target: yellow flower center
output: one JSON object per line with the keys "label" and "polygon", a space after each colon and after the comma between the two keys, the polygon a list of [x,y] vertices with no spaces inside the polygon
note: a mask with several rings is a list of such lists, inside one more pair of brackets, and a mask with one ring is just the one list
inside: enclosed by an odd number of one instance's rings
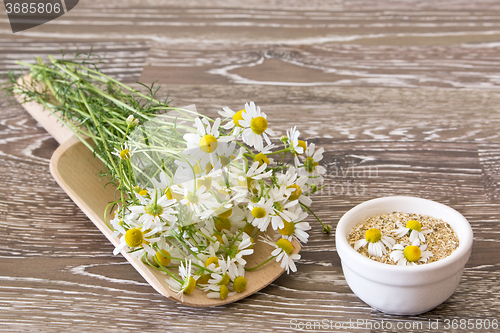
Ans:
{"label": "yellow flower center", "polygon": [[230,217],[232,213],[232,208],[228,210],[227,210],[224,212],[218,215],[219,218],[223,218],[223,219],[225,218],[226,219]]}
{"label": "yellow flower center", "polygon": [[289,198],[290,201],[293,201],[299,199],[300,195],[302,194],[302,190],[300,186],[296,184],[293,184],[289,186],[286,188],[291,188],[295,189],[291,194]]}
{"label": "yellow flower center", "polygon": [[218,258],[216,257],[209,257],[206,261],[205,263],[205,267],[207,267],[211,264],[214,263],[216,268],[217,267],[219,266],[218,262]]}
{"label": "yellow flower center", "polygon": [[211,279],[211,274],[203,274],[198,278],[197,283],[202,284],[207,284],[210,279]]}
{"label": "yellow flower center", "polygon": [[189,201],[187,204],[188,205],[192,204],[190,203],[196,204],[200,201],[199,200],[195,193],[188,193],[187,196],[183,197]]}
{"label": "yellow flower center", "polygon": [[295,226],[293,222],[289,222],[284,220],[283,223],[284,223],[284,227],[278,230],[280,234],[287,236],[292,236],[295,230]]}
{"label": "yellow flower center", "polygon": [[169,252],[165,250],[160,250],[156,252],[155,259],[157,262],[163,266],[167,266],[170,264],[171,260],[171,256]]}
{"label": "yellow flower center", "polygon": [[198,163],[194,165],[193,168],[195,174],[199,174],[201,173],[201,169],[199,164]]}
{"label": "yellow flower center", "polygon": [[229,292],[228,288],[224,285],[222,285],[220,289],[220,299],[223,300],[228,297]]}
{"label": "yellow flower center", "polygon": [[153,203],[148,204],[145,208],[145,212],[150,215],[155,216],[160,216],[163,212],[163,207],[153,202]]}
{"label": "yellow flower center", "polygon": [[227,274],[229,273],[225,273],[221,280],[218,284],[219,285],[227,285],[229,283],[230,279],[229,275]]}
{"label": "yellow flower center", "polygon": [[230,231],[231,229],[231,224],[230,220],[226,218],[221,218],[217,217],[213,220],[215,220],[215,226],[216,230],[220,232],[225,229],[226,230]]}
{"label": "yellow flower center", "polygon": [[417,230],[419,233],[421,230],[421,225],[418,221],[414,220],[411,220],[406,223],[406,228],[408,228],[412,230]]}
{"label": "yellow flower center", "polygon": [[227,166],[231,162],[231,158],[226,156],[219,156],[217,157],[220,162],[222,165],[223,166]]}
{"label": "yellow flower center", "polygon": [[302,140],[298,140],[298,145],[296,146],[304,148],[303,149],[303,153],[301,154],[305,153],[306,149],[307,149],[306,142]]}
{"label": "yellow flower center", "polygon": [[225,243],[223,241],[222,234],[218,233],[216,233],[212,236],[215,236],[217,241],[219,241],[220,245],[221,244]]}
{"label": "yellow flower center", "polygon": [[253,237],[250,237],[251,245],[246,248],[248,249],[253,249],[255,242]]}
{"label": "yellow flower center", "polygon": [[249,187],[249,181],[253,180],[252,179],[247,177],[246,176],[244,180],[240,180],[238,177],[238,185],[244,187],[244,186]]}
{"label": "yellow flower center", "polygon": [[247,285],[247,281],[245,277],[241,276],[237,276],[239,277],[236,277],[233,283],[233,289],[237,292],[241,292],[245,291]]}
{"label": "yellow flower center", "polygon": [[208,177],[201,179],[197,179],[197,187],[198,189],[202,187],[200,186],[205,186],[206,190],[209,190],[211,188],[212,182],[213,181],[212,177]]}
{"label": "yellow flower center", "polygon": [[211,153],[215,151],[217,147],[218,143],[216,138],[213,136],[209,134],[207,134],[200,139],[199,144],[200,147],[203,152],[207,153]]}
{"label": "yellow flower center", "polygon": [[213,169],[213,165],[209,162],[208,162],[205,167],[205,170],[207,174]]}
{"label": "yellow flower center", "polygon": [[[167,196],[167,198],[172,199],[178,200],[178,201],[182,199],[183,198],[183,194],[181,193],[175,192],[177,191],[171,190],[170,187],[166,194]],[[171,197],[171,198],[169,196],[169,192]]]}
{"label": "yellow flower center", "polygon": [[273,208],[280,212],[283,212],[284,207],[283,206],[280,202],[277,202],[273,203]]}
{"label": "yellow flower center", "polygon": [[265,131],[267,128],[267,120],[263,117],[256,117],[251,120],[251,128],[254,133],[258,135],[260,135],[265,132]]}
{"label": "yellow flower center", "polygon": [[307,171],[308,172],[310,173],[314,171],[316,167],[319,163],[314,161],[313,157],[307,157],[305,161],[304,160],[304,165]]}
{"label": "yellow flower center", "polygon": [[405,247],[405,248],[403,252],[405,258],[410,262],[414,262],[420,259],[421,255],[421,251],[419,247],[417,246],[412,245]]}
{"label": "yellow flower center", "polygon": [[235,115],[233,115],[233,121],[236,126],[241,127],[242,127],[239,123],[240,120],[243,120],[242,113],[246,111],[244,109],[235,113]]}
{"label": "yellow flower center", "polygon": [[189,278],[187,282],[187,284],[183,290],[183,293],[186,294],[190,294],[195,289],[196,285],[196,280],[191,276],[189,276]]}
{"label": "yellow flower center", "polygon": [[170,188],[166,188],[164,192],[168,200],[169,198],[169,200],[173,199],[172,192]]}
{"label": "yellow flower center", "polygon": [[265,154],[261,153],[260,153],[255,156],[254,161],[259,163],[259,167],[264,163],[268,165],[269,165],[270,162],[268,158]]}
{"label": "yellow flower center", "polygon": [[127,230],[125,234],[125,241],[128,246],[132,248],[140,246],[143,242],[143,240],[144,240],[142,231],[138,228],[134,228]]}
{"label": "yellow flower center", "polygon": [[276,245],[280,248],[288,255],[293,251],[293,246],[289,240],[282,238],[276,242]]}
{"label": "yellow flower center", "polygon": [[377,243],[382,237],[382,235],[379,229],[375,228],[374,228],[367,230],[365,233],[365,239],[369,242],[373,243]]}
{"label": "yellow flower center", "polygon": [[261,218],[265,217],[267,213],[265,209],[261,207],[254,207],[252,210],[251,214],[256,218]]}
{"label": "yellow flower center", "polygon": [[131,152],[127,149],[123,149],[119,154],[120,158],[124,160],[129,159],[131,156]]}
{"label": "yellow flower center", "polygon": [[143,189],[144,190],[140,190],[139,193],[138,191],[139,195],[143,196],[143,197],[148,195],[148,194],[147,190]]}
{"label": "yellow flower center", "polygon": [[243,233],[244,232],[248,235],[252,235],[254,233],[255,229],[251,224],[247,224],[245,228],[243,229]]}

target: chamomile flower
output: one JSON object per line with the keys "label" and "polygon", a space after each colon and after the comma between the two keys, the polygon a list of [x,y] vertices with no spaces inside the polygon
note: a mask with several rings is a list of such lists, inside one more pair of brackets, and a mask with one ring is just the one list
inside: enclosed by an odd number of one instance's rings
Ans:
{"label": "chamomile flower", "polygon": [[274,211],[273,204],[273,200],[271,199],[265,200],[265,198],[261,198],[257,203],[250,202],[248,206],[250,212],[253,219],[251,220],[252,225],[258,228],[262,231],[265,231],[268,227],[271,221],[272,215]]}
{"label": "chamomile flower", "polygon": [[[213,217],[214,219],[214,227],[219,233],[230,232],[233,227],[231,221],[227,216],[226,212],[225,212],[221,214]],[[227,212],[231,213],[231,210],[227,211]]]}
{"label": "chamomile flower", "polygon": [[171,264],[176,265],[180,265],[180,261],[175,258],[179,258],[184,257],[182,253],[179,249],[172,245],[167,242],[165,237],[161,237],[159,241],[156,243],[157,247],[155,255],[152,260],[157,264],[160,264],[165,267]]}
{"label": "chamomile flower", "polygon": [[231,162],[236,159],[241,158],[243,151],[240,149],[236,149],[236,143],[234,142],[229,143],[221,142],[219,148],[219,150],[217,158],[220,163],[222,167],[228,167]]}
{"label": "chamomile flower", "polygon": [[[323,159],[323,155],[324,149],[320,148],[315,151],[315,144],[311,143],[307,148],[304,155],[303,164],[300,166],[299,171],[301,175],[307,175],[313,183],[318,184],[323,181],[323,176],[326,172],[326,169],[318,163]],[[296,156],[296,161],[298,160]]]}
{"label": "chamomile flower", "polygon": [[160,232],[164,230],[165,223],[174,223],[177,219],[176,214],[178,213],[172,207],[178,202],[175,200],[169,200],[165,194],[161,195],[158,199],[159,194],[159,190],[155,189],[151,199],[136,194],[136,198],[140,201],[140,205],[130,207],[130,212],[140,215],[138,221],[142,226],[142,231],[152,229],[156,232]]}
{"label": "chamomile flower", "polygon": [[120,235],[125,233],[126,231],[125,227],[138,227],[136,220],[137,216],[134,214],[126,213],[118,206],[116,210],[113,213],[113,218],[109,221],[114,230],[111,236],[113,237],[117,237]]}
{"label": "chamomile flower", "polygon": [[[272,170],[265,172],[267,165],[263,164],[261,165],[260,166],[258,162],[254,162],[249,169],[245,174],[246,178],[250,178],[256,180],[268,178],[272,175]],[[243,181],[244,179],[245,181],[244,177],[239,176],[238,179]]]}
{"label": "chamomile flower", "polygon": [[[232,189],[238,194],[243,195],[245,198],[248,193],[249,192],[257,195],[260,189],[261,189],[257,180],[269,178],[272,174],[272,170],[266,171],[267,165],[263,164],[260,167],[258,162],[254,162],[251,166],[247,172],[242,171],[236,167],[231,168],[230,176],[234,181],[235,183]],[[241,196],[239,202],[245,201]]]}
{"label": "chamomile flower", "polygon": [[360,248],[368,245],[368,252],[370,256],[376,256],[380,257],[387,252],[386,247],[390,249],[394,246],[395,242],[393,238],[386,236],[382,235],[381,231],[376,228],[371,228],[365,232],[365,238],[362,239],[355,242],[354,247],[356,251]]}
{"label": "chamomile flower", "polygon": [[137,215],[132,213],[125,213],[120,210],[120,207],[118,207],[113,214],[113,219],[110,220],[110,223],[114,230],[111,236],[114,237],[119,237],[126,233],[127,229],[134,228],[139,228],[142,226],[137,223]]}
{"label": "chamomile flower", "polygon": [[197,133],[188,133],[184,135],[188,148],[183,152],[189,155],[196,161],[200,161],[200,165],[205,166],[209,162],[215,165],[219,147],[219,143],[232,141],[235,138],[231,136],[220,136],[219,129],[221,119],[217,118],[212,125],[205,117],[202,121],[200,118],[195,118],[195,124],[197,129]]}
{"label": "chamomile flower", "polygon": [[267,157],[267,154],[261,152],[257,154],[256,154],[254,158],[254,162],[257,162],[260,168],[264,163],[265,164],[268,166],[275,161],[273,160],[275,159]]}
{"label": "chamomile flower", "polygon": [[179,267],[179,275],[181,279],[181,282],[175,279],[171,278],[166,280],[169,285],[171,290],[177,293],[177,296],[180,296],[182,302],[183,300],[183,294],[189,294],[195,289],[196,285],[196,279],[192,276],[191,267],[191,260],[185,259],[185,266],[182,261]]}
{"label": "chamomile flower", "polygon": [[413,245],[408,245],[408,246],[397,244],[393,246],[393,250],[390,255],[390,258],[400,266],[417,265],[416,262],[421,262],[425,263],[429,258],[433,256],[432,251],[426,251],[427,245],[421,245],[420,247]]}
{"label": "chamomile flower", "polygon": [[303,211],[299,205],[295,208],[294,214],[297,216],[296,219],[289,221],[284,221],[284,227],[278,230],[281,237],[290,241],[294,238],[303,243],[307,243],[309,235],[308,235],[307,231],[311,230],[311,225],[307,222],[302,221],[309,215]]}
{"label": "chamomile flower", "polygon": [[401,225],[403,224],[398,223],[399,228],[392,232],[398,237],[402,237],[409,233],[409,238],[412,245],[419,246],[421,242],[425,242],[425,235],[432,232],[432,230],[426,229],[422,229],[421,223],[415,220],[411,220],[406,223],[406,226]]}
{"label": "chamomile flower", "polygon": [[198,265],[202,267],[195,271],[195,275],[198,275],[197,284],[202,285],[206,285],[211,278],[211,274],[219,270],[218,259],[218,258],[214,256],[215,257],[210,257],[205,260],[206,261],[198,260]]}
{"label": "chamomile flower", "polygon": [[160,181],[158,181],[154,178],[151,180],[155,188],[165,191],[171,185],[171,181],[167,178],[166,172],[162,171],[160,173]]}
{"label": "chamomile flower", "polygon": [[223,110],[218,113],[223,117],[227,118],[231,118],[227,123],[222,126],[225,129],[229,130],[234,128],[233,132],[232,130],[232,135],[234,135],[234,137],[238,137],[240,134],[243,128],[239,123],[240,120],[243,120],[242,113],[245,112],[245,109],[236,112],[226,106],[221,109]]}
{"label": "chamomile flower", "polygon": [[230,281],[229,272],[230,260],[228,257],[227,260],[226,260],[222,258],[217,258],[217,264],[218,264],[217,268],[214,273],[211,273],[211,278],[208,282],[209,285],[227,285]]}
{"label": "chamomile flower", "polygon": [[[156,252],[149,246],[150,243],[154,243],[159,241],[160,239],[154,231],[144,232],[138,227],[134,227],[129,229],[125,231],[125,229],[121,230],[123,232],[120,238],[120,242],[118,246],[114,249],[113,254],[116,255],[119,253],[127,246],[132,249],[142,248],[151,255],[155,256]],[[139,255],[137,251],[133,252],[137,255]]]}
{"label": "chamomile flower", "polygon": [[230,232],[233,234],[238,234],[241,229],[245,228],[246,222],[246,217],[247,213],[246,211],[241,209],[237,206],[234,206],[225,214],[230,213],[230,215],[226,218],[230,221],[231,227]]}
{"label": "chamomile flower", "polygon": [[233,245],[228,249],[229,253],[230,263],[237,263],[241,265],[246,265],[246,260],[242,256],[247,256],[253,254],[254,250],[252,249],[253,243],[251,237],[244,233],[243,232],[243,237],[241,241]]}
{"label": "chamomile flower", "polygon": [[169,200],[175,200],[178,202],[180,202],[182,200],[184,192],[184,187],[183,189],[182,185],[174,184],[168,188],[164,191],[165,194]]}
{"label": "chamomile flower", "polygon": [[277,175],[277,185],[284,186],[292,191],[288,199],[290,201],[299,200],[299,202],[309,207],[312,203],[312,199],[302,193],[307,187],[306,183],[309,179],[307,175],[299,176],[297,169],[294,167],[290,167],[285,174]]}
{"label": "chamomile flower", "polygon": [[274,211],[271,216],[272,228],[275,230],[285,227],[284,226],[283,222],[286,221],[290,222],[297,217],[291,209],[295,207],[299,204],[298,200],[290,201],[288,199],[292,190],[283,186],[281,187],[273,187],[269,192],[270,197],[273,201],[273,209]]}
{"label": "chamomile flower", "polygon": [[[203,250],[203,251],[198,254],[198,257],[204,261],[205,267],[209,267],[208,266],[210,263],[215,262],[217,267],[219,266],[218,263],[217,251],[219,250],[220,242],[216,241],[211,243]],[[199,229],[206,234],[210,232],[209,231],[203,228]],[[207,263],[208,258],[215,258],[216,260],[211,259],[211,261]]]}
{"label": "chamomile flower", "polygon": [[229,291],[228,287],[226,285],[214,284],[210,284],[210,283],[204,287],[203,290],[207,292],[207,297],[210,298],[218,298],[222,300],[224,300],[228,297],[232,296],[236,294],[237,293],[233,291]]}
{"label": "chamomile flower", "polygon": [[183,184],[205,174],[205,172],[199,172],[202,168],[196,163],[197,164],[192,164],[188,167],[181,166],[177,167],[173,178],[173,182],[176,184]]}
{"label": "chamomile flower", "polygon": [[245,104],[245,112],[242,112],[241,115],[243,119],[238,121],[239,125],[243,127],[242,138],[245,143],[251,147],[255,147],[258,152],[262,151],[264,147],[263,140],[265,140],[268,145],[272,143],[271,142],[268,135],[275,135],[273,131],[268,128],[267,118],[266,114],[260,111],[260,107],[256,106],[254,102],[249,103]]}
{"label": "chamomile flower", "polygon": [[294,154],[297,155],[303,154],[306,150],[306,142],[302,140],[298,140],[300,133],[296,128],[296,126],[287,131],[287,136],[288,142],[293,151]]}
{"label": "chamomile flower", "polygon": [[281,238],[275,242],[268,237],[264,237],[263,241],[276,248],[271,252],[271,256],[276,256],[276,262],[280,263],[280,267],[286,270],[288,275],[290,270],[295,273],[297,269],[294,261],[298,260],[302,257],[298,254],[292,254],[293,249],[294,249],[292,244],[288,239]]}
{"label": "chamomile flower", "polygon": [[232,275],[230,271],[230,276],[232,283],[232,289],[237,292],[239,293],[245,291],[247,286],[247,280],[245,277],[245,272],[244,265],[237,265],[235,272],[234,271]]}
{"label": "chamomile flower", "polygon": [[139,124],[139,120],[132,115],[129,115],[126,119],[126,123],[128,127],[135,127]]}
{"label": "chamomile flower", "polygon": [[246,172],[235,166],[231,166],[230,171],[230,177],[236,180],[239,186],[248,186],[248,182],[252,180],[257,180],[269,178],[272,174],[272,170],[266,171],[267,165],[263,164],[260,166],[258,162],[254,162]]}
{"label": "chamomile flower", "polygon": [[184,190],[184,196],[180,203],[189,207],[194,212],[198,215],[208,216],[212,214],[217,203],[214,198],[212,194],[208,191],[207,191],[207,186],[203,185],[195,191],[192,190],[191,186],[187,186]]}
{"label": "chamomile flower", "polygon": [[212,229],[215,229],[218,233],[225,234],[232,236],[238,234],[241,229],[245,227],[246,223],[245,218],[247,213],[236,206],[232,206],[231,204],[227,204],[220,207],[213,213],[213,225]]}
{"label": "chamomile flower", "polygon": [[128,143],[126,141],[125,143],[121,145],[120,149],[116,148],[114,150],[112,153],[113,155],[117,156],[122,160],[126,160],[130,159],[133,154],[137,149],[137,147],[132,150],[132,149]]}

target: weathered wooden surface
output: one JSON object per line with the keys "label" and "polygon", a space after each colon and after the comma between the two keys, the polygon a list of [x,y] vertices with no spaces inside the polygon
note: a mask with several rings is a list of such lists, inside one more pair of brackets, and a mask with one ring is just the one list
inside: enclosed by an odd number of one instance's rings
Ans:
{"label": "weathered wooden surface", "polygon": [[[0,71],[15,68],[14,59],[29,60],[37,56],[89,49],[93,44],[98,55],[107,56],[102,68],[124,81],[164,82],[163,96],[169,95],[177,106],[195,103],[199,111],[213,116],[225,104],[235,109],[252,99],[268,114],[270,126],[281,136],[290,125],[298,125],[302,135],[324,147],[328,173],[326,190],[316,196],[313,208],[324,221],[334,226],[345,211],[366,199],[395,194],[413,195],[436,200],[457,209],[470,221],[475,235],[473,252],[456,293],[446,302],[427,314],[409,317],[390,316],[373,310],[353,295],[344,280],[333,237],[324,235],[316,224],[295,275],[282,276],[268,288],[242,301],[218,308],[195,309],[176,304],[157,294],[122,257],[112,255],[113,247],[57,185],[48,171],[48,160],[58,144],[17,104],[4,99],[0,103],[0,236],[0,331],[14,332],[105,331],[191,332],[198,329],[208,332],[255,330],[265,332],[294,330],[291,321],[301,322],[331,320],[335,323],[363,320],[373,323],[422,323],[422,329],[372,329],[376,332],[437,332],[427,324],[438,319],[440,331],[444,331],[444,319],[500,319],[500,259],[500,116],[498,112],[500,72],[500,4],[496,1],[389,2],[375,1],[307,1],[283,2],[194,1],[183,7],[175,1],[86,1],[54,22],[13,35],[3,10],[0,17]],[[342,329],[307,331],[367,332],[371,330],[364,325]],[[447,330],[465,332],[479,329]]]}

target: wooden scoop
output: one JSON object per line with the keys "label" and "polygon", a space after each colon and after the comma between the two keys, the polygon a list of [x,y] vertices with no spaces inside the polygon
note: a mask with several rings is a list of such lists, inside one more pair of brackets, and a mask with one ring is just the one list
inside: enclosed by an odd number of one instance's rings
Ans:
{"label": "wooden scoop", "polygon": [[[74,136],[70,129],[64,126],[41,105],[35,102],[24,102],[24,95],[16,95],[17,99],[30,114],[61,144],[52,155],[50,163],[50,171],[57,182],[68,195],[99,229],[115,247],[119,244],[119,239],[111,236],[113,232],[107,226],[104,220],[104,214],[107,204],[114,200],[115,189],[110,186],[104,187],[105,181],[100,181],[98,175],[103,168],[102,162],[81,142]],[[134,258],[124,249],[121,253],[155,290],[168,298],[185,305],[200,307],[218,306],[236,301],[249,296],[267,286],[281,275],[284,271],[277,262],[273,260],[257,270],[246,272],[245,276],[248,282],[246,290],[222,300],[208,298],[205,292],[197,288],[189,295],[184,295],[183,300],[172,291],[166,281],[167,275],[142,263],[140,259]],[[264,242],[257,242],[252,255],[246,258],[248,267],[253,267],[264,261],[269,257],[272,247]],[[294,248],[293,253],[299,253],[300,245],[295,239],[292,243]],[[20,78],[20,83],[29,82],[29,77]]]}

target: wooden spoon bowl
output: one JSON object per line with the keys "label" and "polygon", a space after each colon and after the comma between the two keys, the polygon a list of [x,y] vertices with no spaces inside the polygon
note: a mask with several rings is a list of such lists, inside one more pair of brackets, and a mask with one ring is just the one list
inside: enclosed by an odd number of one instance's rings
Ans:
{"label": "wooden spoon bowl", "polygon": [[[104,219],[104,214],[107,204],[114,200],[115,189],[110,186],[104,187],[105,181],[99,179],[98,174],[103,168],[102,162],[80,141],[73,134],[70,129],[63,125],[47,110],[41,105],[35,102],[25,102],[25,95],[16,95],[17,99],[23,106],[60,144],[51,157],[50,170],[58,184],[109,240],[116,247],[119,243],[119,239],[113,236]],[[172,291],[166,281],[167,276],[160,271],[146,265],[139,259],[132,256],[124,249],[121,253],[155,290],[168,298],[186,305],[198,307],[207,307],[227,304],[249,296],[267,286],[280,276],[284,271],[277,262],[273,260],[257,270],[246,272],[245,276],[248,282],[245,292],[238,293],[223,300],[208,298],[204,292],[197,288],[189,295],[184,295],[183,300]],[[249,267],[254,267],[268,258],[272,249],[270,245],[258,241],[254,248],[254,253],[246,259]],[[295,239],[292,243],[294,248],[293,253],[299,253],[300,245]],[[19,79],[20,84],[31,81],[29,77]]]}

